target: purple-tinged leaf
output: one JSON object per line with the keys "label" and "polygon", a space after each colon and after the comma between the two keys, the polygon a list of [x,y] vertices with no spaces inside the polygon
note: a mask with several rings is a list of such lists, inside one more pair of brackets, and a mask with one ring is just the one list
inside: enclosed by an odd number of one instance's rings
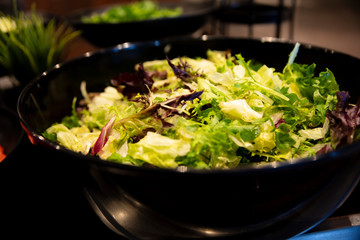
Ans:
{"label": "purple-tinged leaf", "polygon": [[116,117],[112,117],[108,122],[102,129],[100,134],[92,149],[91,154],[92,155],[94,155],[101,151],[102,149],[105,145],[107,143],[110,132],[115,122]]}
{"label": "purple-tinged leaf", "polygon": [[275,128],[277,128],[281,125],[279,124],[286,123],[284,119],[280,118],[282,119],[279,119],[279,121],[275,123]]}
{"label": "purple-tinged leaf", "polygon": [[[177,110],[178,106],[185,101],[190,101],[200,97],[203,92],[203,89],[202,91],[190,93],[190,94],[181,95],[173,98],[171,98],[163,102],[154,104],[144,109],[139,112],[121,120],[117,123],[122,124],[122,123],[135,118],[142,119],[151,116],[161,121],[163,125],[163,127],[167,127],[171,126],[171,124],[167,123],[164,119],[174,114],[180,114]],[[159,115],[159,113],[160,108],[161,109],[161,113]]]}
{"label": "purple-tinged leaf", "polygon": [[180,57],[178,66],[175,66],[167,56],[166,58],[167,60],[169,65],[172,69],[175,75],[183,81],[185,82],[190,81],[191,81],[195,78],[200,76],[199,74],[191,72],[191,70],[188,64],[187,63],[182,61]]}
{"label": "purple-tinged leaf", "polygon": [[152,86],[154,73],[150,74],[145,71],[142,62],[135,73],[121,73],[111,79],[110,82],[114,87],[125,87],[124,91],[122,92],[126,95],[130,95],[140,93],[148,93]]}
{"label": "purple-tinged leaf", "polygon": [[316,155],[324,154],[329,152],[333,151],[332,146],[331,148],[330,144],[326,144],[326,145],[321,148],[321,149],[316,152]]}
{"label": "purple-tinged leaf", "polygon": [[350,96],[347,92],[342,91],[337,93],[337,100],[338,100],[336,108],[334,111],[329,111],[326,116],[327,116],[330,122],[330,128],[332,143],[335,148],[340,147],[346,144],[349,144],[353,142],[354,134],[356,129],[360,124],[360,101],[355,105],[349,104],[349,100]]}

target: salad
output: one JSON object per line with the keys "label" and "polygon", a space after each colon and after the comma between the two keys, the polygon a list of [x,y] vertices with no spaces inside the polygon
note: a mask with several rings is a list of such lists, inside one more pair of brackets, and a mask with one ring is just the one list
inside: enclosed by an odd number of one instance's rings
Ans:
{"label": "salad", "polygon": [[183,9],[180,7],[172,8],[160,7],[158,3],[153,1],[147,0],[137,1],[130,3],[117,6],[111,7],[107,10],[101,13],[95,13],[89,16],[82,17],[81,21],[84,23],[119,23],[145,20],[161,18],[170,17],[176,17],[182,14]]}
{"label": "salad", "polygon": [[349,103],[349,94],[340,90],[332,72],[327,68],[315,76],[316,64],[297,64],[295,60],[300,45],[296,44],[284,69],[280,72],[270,67],[251,60],[245,60],[240,53],[233,54],[229,51],[207,50],[207,58],[197,58],[183,57],[149,61],[137,64],[134,72],[121,73],[110,80],[110,84],[101,93],[88,93],[86,87],[86,82],[82,82],[80,88],[84,99],[73,98],[72,114],[63,118],[61,122],[53,124],[43,133],[46,138],[74,151],[99,157],[104,160],[140,166],[152,166],[164,168],[175,168],[179,166],[186,166],[198,169],[228,169],[251,163],[281,161],[297,158],[310,157],[327,152],[357,140],[357,127],[360,123],[359,114],[359,104],[354,105]]}

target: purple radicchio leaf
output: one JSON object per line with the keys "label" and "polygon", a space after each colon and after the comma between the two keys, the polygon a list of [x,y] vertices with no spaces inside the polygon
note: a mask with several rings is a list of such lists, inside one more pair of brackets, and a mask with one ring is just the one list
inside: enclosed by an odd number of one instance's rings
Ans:
{"label": "purple radicchio leaf", "polygon": [[316,155],[319,155],[327,153],[333,151],[332,146],[331,148],[330,144],[325,144],[327,145],[324,145],[321,149],[316,152]]}
{"label": "purple radicchio leaf", "polygon": [[[148,107],[133,115],[123,119],[118,122],[120,123],[125,122],[130,119],[136,118],[141,119],[151,116],[161,121],[163,125],[163,127],[167,127],[170,126],[164,119],[174,114],[178,114],[180,113],[176,110],[178,106],[185,101],[190,101],[200,97],[203,92],[203,90],[201,91],[195,92],[188,94],[182,95],[172,98],[169,99],[163,102],[154,104]],[[161,108],[161,111],[157,111],[160,110]],[[161,112],[161,114],[158,113]]]}
{"label": "purple radicchio leaf", "polygon": [[172,69],[175,75],[176,76],[182,80],[182,81],[187,82],[194,80],[195,78],[200,76],[200,74],[192,72],[189,65],[188,66],[187,62],[183,62],[180,57],[179,60],[179,64],[176,66],[174,65],[168,57],[166,57],[167,60],[169,65]]}
{"label": "purple radicchio leaf", "polygon": [[[161,107],[167,112],[166,117],[170,116],[172,113],[176,113],[177,112],[176,108],[183,102],[187,101],[191,101],[195,99],[200,97],[204,90],[202,90],[200,91],[194,92],[189,94],[181,95],[167,100],[167,101],[160,103]],[[171,108],[166,108],[169,107]]]}
{"label": "purple radicchio leaf", "polygon": [[278,120],[279,121],[275,123],[275,128],[278,128],[282,123],[286,123],[284,119],[282,118]]}
{"label": "purple radicchio leaf", "polygon": [[178,111],[178,108],[180,104],[186,101],[191,101],[195,99],[200,97],[203,92],[203,90],[201,91],[195,92],[188,94],[175,97],[168,100],[164,102],[159,104],[159,111],[155,111],[154,118],[155,118],[161,121],[164,128],[170,127],[173,126],[172,124],[167,122],[165,118],[170,117],[176,114],[180,115],[184,114]]}
{"label": "purple radicchio leaf", "polygon": [[337,100],[338,100],[336,108],[334,111],[329,111],[326,116],[329,120],[330,124],[330,130],[332,142],[334,149],[340,147],[346,144],[349,144],[353,142],[354,134],[356,129],[360,124],[360,101],[358,101],[356,105],[350,104],[349,103],[350,96],[348,92],[342,91],[337,93]]}
{"label": "purple radicchio leaf", "polygon": [[121,73],[111,79],[110,83],[115,87],[122,88],[120,87],[125,87],[125,88],[122,92],[126,95],[133,95],[139,93],[148,93],[151,88],[153,84],[153,79],[154,73],[150,73],[146,72],[142,63],[140,63],[138,68],[136,72],[134,73]]}
{"label": "purple radicchio leaf", "polygon": [[100,134],[92,149],[91,154],[92,155],[94,155],[101,151],[102,149],[105,145],[108,140],[109,135],[112,128],[115,122],[116,117],[112,117],[102,129]]}

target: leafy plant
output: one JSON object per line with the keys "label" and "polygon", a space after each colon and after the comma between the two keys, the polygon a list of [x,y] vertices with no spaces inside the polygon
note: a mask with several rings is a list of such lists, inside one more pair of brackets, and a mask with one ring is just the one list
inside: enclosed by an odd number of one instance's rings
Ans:
{"label": "leafy plant", "polygon": [[6,15],[0,13],[0,63],[22,83],[30,80],[63,60],[64,54],[64,49],[69,42],[79,35],[79,31],[75,31],[70,27],[62,23],[58,24],[54,18],[45,24],[44,20],[34,9],[28,14],[21,12],[15,12],[14,16]]}

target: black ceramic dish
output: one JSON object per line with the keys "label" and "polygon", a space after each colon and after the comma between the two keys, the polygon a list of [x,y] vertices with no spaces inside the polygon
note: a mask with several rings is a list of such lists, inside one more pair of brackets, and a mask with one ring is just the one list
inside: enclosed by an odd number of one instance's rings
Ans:
{"label": "black ceramic dish", "polygon": [[102,47],[109,47],[121,43],[135,41],[152,40],[169,37],[189,35],[197,31],[205,24],[209,14],[213,11],[213,7],[194,4],[167,4],[163,3],[159,6],[172,8],[179,7],[183,7],[183,13],[177,17],[153,19],[138,21],[119,23],[83,23],[80,19],[84,16],[90,16],[91,14],[104,12],[114,5],[93,9],[85,9],[69,14],[65,19],[76,29],[82,31],[82,36],[95,46]]}
{"label": "black ceramic dish", "polygon": [[[245,59],[254,59],[280,71],[286,64],[294,43],[271,39],[256,40],[231,38],[219,38],[204,36],[196,39],[188,38],[123,44],[97,52],[87,54],[82,57],[57,66],[26,86],[18,100],[18,112],[24,128],[33,142],[47,147],[53,150],[55,154],[62,154],[66,156],[65,164],[81,163],[89,171],[89,178],[85,181],[88,198],[104,221],[113,229],[130,239],[169,239],[204,238],[237,239],[241,238],[266,239],[278,239],[287,238],[307,230],[331,214],[345,200],[359,180],[360,170],[360,142],[314,159],[309,158],[284,162],[278,162],[230,170],[199,171],[183,168],[175,170],[129,166],[101,160],[95,157],[85,156],[68,150],[43,138],[40,134],[53,123],[70,113],[73,96],[80,98],[80,82],[86,80],[88,91],[101,91],[109,82],[110,78],[120,72],[132,71],[134,64],[147,60],[162,59],[167,55],[171,58],[186,55],[192,57],[204,57],[207,49],[227,50],[231,49],[233,53],[241,53]],[[333,71],[342,90],[348,90],[355,100],[360,95],[358,91],[360,83],[349,69],[359,69],[360,60],[350,56],[325,49],[302,44],[296,59],[298,63],[316,63],[319,71],[329,68]]]}

